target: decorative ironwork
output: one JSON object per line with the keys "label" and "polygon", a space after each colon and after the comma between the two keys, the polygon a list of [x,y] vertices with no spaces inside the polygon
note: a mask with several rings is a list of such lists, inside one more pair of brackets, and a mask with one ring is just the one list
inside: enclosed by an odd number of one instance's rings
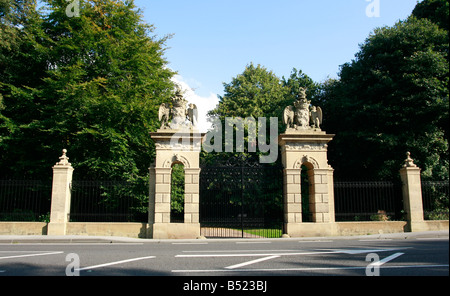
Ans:
{"label": "decorative ironwork", "polygon": [[202,168],[207,167],[234,167],[255,168],[276,167],[281,168],[280,164],[261,164],[259,161],[259,157],[254,154],[250,154],[252,155],[242,153],[236,154],[226,153],[222,153],[219,155],[215,155],[211,157],[207,157],[201,158],[201,162],[200,165]]}
{"label": "decorative ironwork", "polygon": [[421,185],[423,202],[424,216],[425,220],[449,220],[449,180],[446,181],[422,181]]}
{"label": "decorative ironwork", "polygon": [[80,181],[74,180],[71,189],[72,197],[70,217],[70,222],[147,222],[148,218],[148,186],[146,180],[138,180],[133,182],[119,181]]}
{"label": "decorative ironwork", "polygon": [[4,177],[2,181],[0,178],[0,221],[48,221],[51,204],[51,182],[45,182],[37,180],[10,180]]}
{"label": "decorative ironwork", "polygon": [[200,219],[202,235],[209,237],[280,237],[282,233],[283,210],[282,191],[283,178],[281,167],[262,165],[256,159],[242,154],[225,159],[209,161],[209,165],[203,163],[201,172],[200,185]]}
{"label": "decorative ironwork", "polygon": [[400,182],[388,181],[334,181],[334,187],[335,209],[336,221],[376,221],[399,220],[403,220],[402,213],[403,208],[402,197],[402,186]]}

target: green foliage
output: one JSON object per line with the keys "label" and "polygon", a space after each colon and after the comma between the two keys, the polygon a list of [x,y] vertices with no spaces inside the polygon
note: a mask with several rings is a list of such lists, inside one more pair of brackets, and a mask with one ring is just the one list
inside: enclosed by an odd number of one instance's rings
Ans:
{"label": "green foliage", "polygon": [[276,116],[280,111],[280,103],[284,101],[287,93],[280,80],[274,73],[259,65],[255,67],[252,63],[245,68],[243,73],[237,76],[228,84],[224,83],[224,91],[225,93],[223,97],[219,97],[220,101],[219,106],[210,113],[213,115],[218,115],[222,117],[255,117],[253,118]]}
{"label": "green foliage", "polygon": [[412,15],[418,18],[424,18],[428,19],[434,23],[439,25],[439,27],[448,31],[449,29],[449,0],[424,0],[416,5],[415,9],[413,10]]}
{"label": "green foliage", "polygon": [[[18,38],[14,42],[15,46],[6,46],[1,38],[0,64],[1,72],[0,92],[3,98],[0,120],[0,145],[2,173],[16,175],[25,173],[31,176],[49,175],[49,165],[55,161],[63,148],[67,149],[78,176],[99,179],[132,179],[148,174],[147,169],[154,154],[154,148],[148,133],[158,127],[157,114],[158,106],[169,98],[174,85],[170,80],[173,74],[166,66],[167,62],[163,57],[166,37],[159,39],[153,36],[153,26],[144,23],[141,14],[132,1],[102,0],[80,1],[80,17],[67,17],[65,10],[68,2],[61,0],[46,0],[44,10],[38,11],[30,4],[30,14],[35,18],[21,27],[2,21],[2,25],[14,31]],[[14,63],[4,61],[7,57],[14,59]],[[14,1],[21,8],[21,1]]]}
{"label": "green foliage", "polygon": [[171,211],[177,216],[184,215],[184,195],[185,181],[184,166],[177,163],[173,165],[172,170],[171,196]]}
{"label": "green foliage", "polygon": [[398,22],[394,27],[377,28],[362,45],[354,60],[342,66],[339,81],[328,81],[324,87],[326,99],[324,103],[325,114],[324,129],[337,135],[330,145],[330,161],[339,176],[356,175],[367,178],[391,179],[396,176],[406,151],[410,151],[417,163],[423,170],[423,177],[448,178],[448,80],[449,76],[448,53],[448,33],[426,19],[418,19],[411,17],[404,21]]}

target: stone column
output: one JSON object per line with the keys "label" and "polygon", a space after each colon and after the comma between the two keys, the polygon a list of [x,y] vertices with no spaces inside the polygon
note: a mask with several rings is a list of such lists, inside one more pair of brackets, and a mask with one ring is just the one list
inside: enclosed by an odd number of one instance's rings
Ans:
{"label": "stone column", "polygon": [[155,189],[154,219],[154,223],[170,223],[171,201],[171,178],[172,168],[155,168],[155,174],[156,178]]}
{"label": "stone column", "polygon": [[427,230],[424,224],[424,219],[423,206],[421,184],[421,169],[415,165],[413,160],[410,156],[409,151],[405,160],[405,163],[400,171],[400,175],[402,182],[403,199],[404,207],[407,217],[408,226],[408,230],[412,232],[417,231]]}
{"label": "stone column", "polygon": [[[282,152],[282,160],[284,168],[284,186],[285,234],[292,237],[331,235],[335,234],[335,226],[333,178],[333,169],[328,165],[327,152],[327,143],[331,141],[334,135],[329,135],[322,131],[313,129],[288,129],[285,134],[279,135],[279,142]],[[302,165],[307,167],[308,171],[309,189],[309,208],[312,215],[313,223],[305,223],[302,218],[301,175]]]}
{"label": "stone column", "polygon": [[[155,221],[155,208],[156,180],[156,175],[154,162],[149,168],[149,204],[148,217],[148,221],[149,225],[153,225]],[[151,238],[151,230],[149,230],[149,234],[148,234]]]}
{"label": "stone column", "polygon": [[301,170],[295,169],[284,169],[283,193],[284,199],[284,219],[286,224],[293,223],[302,223],[302,207],[301,184]]}
{"label": "stone column", "polygon": [[48,235],[66,235],[66,227],[69,219],[71,200],[71,187],[73,171],[74,169],[68,161],[69,159],[66,155],[67,151],[65,148],[59,162],[53,167],[53,175],[52,190],[51,205],[50,222],[48,226]]}
{"label": "stone column", "polygon": [[[329,191],[329,169],[313,169],[310,179],[311,186],[310,187],[310,203],[312,203],[311,210],[313,217],[313,221],[321,223],[326,222],[330,222],[330,215],[329,196],[331,195]],[[332,212],[334,213],[334,209]]]}
{"label": "stone column", "polygon": [[199,188],[200,168],[185,168],[185,194],[184,217],[184,223],[194,224],[199,223]]}
{"label": "stone column", "polygon": [[[156,145],[156,159],[150,170],[149,228],[149,237],[157,239],[194,239],[200,237],[199,208],[199,176],[200,172],[199,159],[202,135],[193,129],[181,130],[177,130],[165,128],[150,134]],[[183,165],[185,174],[184,219],[184,223],[171,223],[170,217],[171,207],[171,188],[172,166],[176,163],[180,163]]]}

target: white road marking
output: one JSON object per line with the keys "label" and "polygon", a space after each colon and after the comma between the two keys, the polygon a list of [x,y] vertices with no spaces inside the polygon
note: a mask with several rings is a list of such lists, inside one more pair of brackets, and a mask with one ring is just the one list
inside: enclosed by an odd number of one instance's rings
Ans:
{"label": "white road marking", "polygon": [[259,254],[255,253],[251,254],[247,253],[235,254],[195,254],[177,255],[174,257],[183,258],[194,258],[215,257],[258,257],[279,256],[285,256],[302,255],[323,254],[328,254],[337,253],[335,252],[299,252],[297,253],[263,253]]}
{"label": "white road marking", "polygon": [[206,245],[209,243],[172,243],[172,245]]}
{"label": "white road marking", "polygon": [[242,263],[226,267],[224,268],[227,269],[234,269],[253,264],[269,260],[281,257],[279,256],[268,256],[270,257],[266,257],[250,261],[249,261]]}
{"label": "white road marking", "polygon": [[90,270],[94,269],[108,266],[121,264],[136,261],[150,259],[155,258],[155,256],[150,256],[146,257],[142,257],[129,259],[113,262],[97,265],[86,267],[77,269],[75,270],[81,271],[86,270]]}
{"label": "white road marking", "polygon": [[18,255],[8,256],[0,257],[0,260],[5,259],[7,259],[21,258],[28,257],[43,256],[50,255],[63,254],[64,252],[60,251],[62,252],[52,252],[40,253],[30,254]]}
{"label": "white road marking", "polygon": [[330,240],[320,240],[318,241],[299,241],[299,243],[331,243],[335,241]]}
{"label": "white road marking", "polygon": [[392,241],[392,239],[362,239],[358,241],[363,242],[377,242],[388,241]]}
{"label": "white road marking", "polygon": [[271,244],[271,242],[236,242],[236,244]]}
{"label": "white road marking", "polygon": [[383,249],[357,249],[339,250],[335,250],[339,253],[350,254],[356,254],[373,253],[391,251],[401,250],[405,249],[409,249],[411,247],[404,247],[406,248],[401,248]]}
{"label": "white road marking", "polygon": [[383,259],[379,261],[371,263],[370,266],[380,266],[399,257],[405,254],[403,253],[396,253]]}
{"label": "white road marking", "polygon": [[188,253],[225,253],[230,252],[228,253],[241,252],[294,252],[299,250],[206,250],[204,251],[183,251],[181,252]]}
{"label": "white road marking", "polygon": [[[368,267],[336,267],[306,268],[289,268],[267,269],[223,269],[201,270],[172,270],[171,273],[203,273],[224,272],[270,272],[299,271],[316,271],[339,270],[357,270],[359,269],[364,270]],[[449,267],[448,263],[447,265],[412,265],[392,266],[388,266],[382,268],[384,269],[410,268],[428,268]]]}
{"label": "white road marking", "polygon": [[50,246],[70,246],[74,245],[81,246],[85,245],[88,246],[100,246],[111,245],[109,246],[116,245],[142,245],[145,243],[118,243],[114,242],[108,243],[76,243],[68,242],[66,243],[22,243],[18,244],[6,243],[0,243],[0,246],[13,246],[11,245],[20,246],[43,246],[41,245]]}
{"label": "white road marking", "polygon": [[45,253],[58,252],[56,251],[22,251],[12,250],[10,251],[0,251],[0,253]]}
{"label": "white road marking", "polygon": [[216,257],[257,257],[280,256],[287,256],[310,255],[335,254],[343,253],[346,254],[355,254],[372,253],[398,250],[400,249],[357,249],[353,250],[336,250],[313,252],[304,252],[282,253],[263,253],[259,254],[255,253],[251,254],[247,253],[235,254],[187,254],[177,255],[174,257],[183,258],[193,258]]}

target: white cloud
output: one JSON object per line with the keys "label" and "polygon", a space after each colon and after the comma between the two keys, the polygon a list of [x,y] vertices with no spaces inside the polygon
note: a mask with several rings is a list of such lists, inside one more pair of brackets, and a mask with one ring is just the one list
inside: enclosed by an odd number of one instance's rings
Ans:
{"label": "white cloud", "polygon": [[207,112],[215,108],[219,102],[217,94],[212,93],[207,97],[203,97],[196,94],[195,92],[183,78],[183,77],[179,75],[175,75],[172,79],[172,81],[180,85],[185,92],[185,97],[188,103],[192,103],[196,105],[198,109],[199,114],[198,119],[198,127],[200,132],[207,132],[211,125],[207,120]]}

